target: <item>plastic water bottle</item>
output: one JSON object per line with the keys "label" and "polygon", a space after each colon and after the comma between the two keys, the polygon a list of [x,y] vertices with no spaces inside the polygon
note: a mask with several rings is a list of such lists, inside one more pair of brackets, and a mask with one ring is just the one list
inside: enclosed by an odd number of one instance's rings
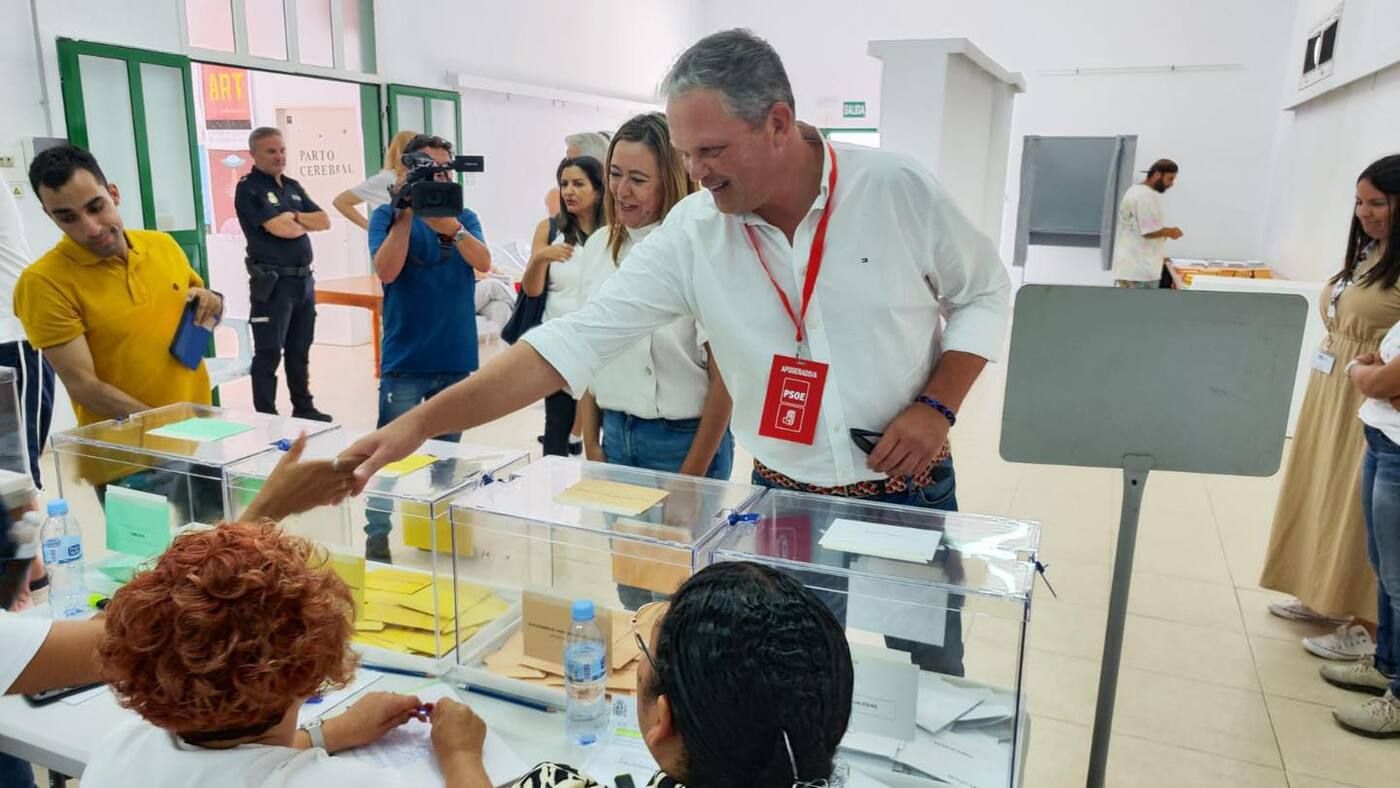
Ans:
{"label": "plastic water bottle", "polygon": [[41,533],[43,555],[50,581],[49,603],[53,619],[63,619],[76,617],[86,613],[88,593],[85,586],[83,554],[80,528],[76,518],[70,515],[67,501],[60,498],[49,502],[47,506],[48,518],[44,521]]}
{"label": "plastic water bottle", "polygon": [[607,646],[596,621],[593,602],[589,600],[575,600],[572,605],[572,623],[565,637],[564,658],[566,705],[566,733],[570,744],[589,746],[599,741],[606,728],[609,716],[605,693],[607,673]]}

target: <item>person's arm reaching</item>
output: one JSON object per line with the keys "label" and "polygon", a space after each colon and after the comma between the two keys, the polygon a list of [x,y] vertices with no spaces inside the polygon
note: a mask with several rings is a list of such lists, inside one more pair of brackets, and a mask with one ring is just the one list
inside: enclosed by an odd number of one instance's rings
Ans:
{"label": "person's arm reaching", "polygon": [[364,198],[356,194],[352,188],[342,192],[334,198],[332,204],[344,217],[364,230],[369,230],[369,220],[358,210],[357,206],[365,202]]}
{"label": "person's arm reaching", "polygon": [[682,230],[671,232],[663,225],[634,249],[626,262],[582,309],[531,330],[521,341],[468,377],[346,449],[340,457],[356,464],[356,492],[362,491],[369,478],[386,464],[409,455],[430,436],[468,429],[490,422],[567,386],[572,391],[584,392],[594,371],[629,347],[636,340],[681,317],[694,315],[689,284],[693,262],[689,244]]}
{"label": "person's arm reaching", "polygon": [[51,363],[72,399],[89,411],[103,418],[123,418],[147,409],[147,405],[97,377],[92,356],[85,336],[79,336],[63,344],[43,349],[45,358]]}
{"label": "person's arm reaching", "polygon": [[[905,218],[929,231],[930,252],[924,267],[925,276],[947,317],[941,352],[921,393],[957,412],[986,363],[999,357],[1009,317],[1010,279],[993,243],[959,211],[949,196],[929,175],[918,175],[902,183],[912,192],[901,204],[913,208],[935,206],[931,217],[913,213]],[[947,417],[926,403],[914,401],[885,427],[883,436],[867,460],[868,468],[894,477],[911,476],[929,467],[945,445],[951,425]]]}
{"label": "person's arm reaching", "polygon": [[40,648],[8,689],[5,694],[30,694],[100,681],[100,667],[96,652],[104,633],[105,623],[100,617],[81,621],[54,621]]}
{"label": "person's arm reaching", "polygon": [[733,403],[715,359],[707,342],[704,347],[708,358],[708,373],[709,383],[699,424],[688,453],[679,470],[679,473],[702,477],[706,475],[730,423]]}
{"label": "person's arm reaching", "polygon": [[[469,706],[450,699],[443,699],[434,704],[431,713],[432,730],[431,737],[433,749],[443,773],[445,788],[491,788],[493,784],[484,767],[484,749],[487,726]],[[507,780],[516,778],[520,775],[508,775]]]}

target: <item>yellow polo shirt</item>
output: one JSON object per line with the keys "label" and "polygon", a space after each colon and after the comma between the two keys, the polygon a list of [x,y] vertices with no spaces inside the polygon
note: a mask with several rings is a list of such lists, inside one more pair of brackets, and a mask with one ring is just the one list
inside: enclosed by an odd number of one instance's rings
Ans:
{"label": "yellow polo shirt", "polygon": [[[41,349],[63,345],[83,335],[91,352],[97,378],[151,407],[184,402],[200,404],[211,403],[209,380],[204,363],[193,371],[176,360],[169,350],[182,316],[189,288],[205,286],[175,241],[163,232],[127,229],[128,259],[100,258],[66,237],[23,272],[14,291],[14,308],[32,345]],[[80,426],[103,420],[74,401],[73,406]]]}

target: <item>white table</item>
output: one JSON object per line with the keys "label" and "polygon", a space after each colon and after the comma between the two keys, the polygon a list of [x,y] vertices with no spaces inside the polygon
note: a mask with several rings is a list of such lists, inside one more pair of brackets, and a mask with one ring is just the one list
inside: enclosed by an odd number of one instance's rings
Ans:
{"label": "white table", "polygon": [[[0,750],[56,772],[73,777],[80,777],[97,743],[115,727],[135,717],[134,713],[118,706],[112,692],[106,691],[76,706],[57,701],[40,708],[31,707],[20,695],[7,696],[0,700]],[[550,761],[570,762],[564,731],[564,716],[558,712],[548,713],[458,689],[458,698],[467,703],[530,765]],[[411,693],[430,683],[427,679],[387,674],[364,691],[391,691]],[[326,716],[332,716],[347,707],[355,698],[349,698],[330,710]]]}

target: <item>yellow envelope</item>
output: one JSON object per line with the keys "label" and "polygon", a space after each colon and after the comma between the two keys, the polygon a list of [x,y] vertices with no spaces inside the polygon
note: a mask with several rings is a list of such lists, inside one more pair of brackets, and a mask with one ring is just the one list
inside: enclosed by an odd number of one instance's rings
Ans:
{"label": "yellow envelope", "polygon": [[375,475],[393,478],[408,474],[433,464],[439,459],[432,455],[422,454],[416,454],[386,465]]}
{"label": "yellow envelope", "polygon": [[597,479],[585,479],[568,488],[555,497],[556,503],[581,507],[626,516],[634,516],[646,511],[669,495],[668,491]]}
{"label": "yellow envelope", "polygon": [[432,580],[431,576],[424,573],[387,569],[378,569],[367,574],[365,578],[365,588],[370,589],[405,594],[411,594],[431,584]]}
{"label": "yellow envelope", "polygon": [[462,627],[483,626],[491,622],[507,612],[509,604],[495,595],[491,595],[484,600],[458,616],[458,622]]}
{"label": "yellow envelope", "polygon": [[365,599],[366,603],[373,603],[402,606],[408,601],[412,594],[370,589],[365,592]]}
{"label": "yellow envelope", "polygon": [[[455,611],[469,610],[491,595],[491,589],[473,584],[462,583],[457,585]],[[435,613],[434,602],[434,586],[430,585],[411,595],[406,601],[401,603],[404,607],[421,612],[431,614]],[[438,579],[436,586],[438,603],[442,605],[442,616],[449,618],[454,616],[452,604],[453,584],[452,579]]]}
{"label": "yellow envelope", "polygon": [[361,618],[365,603],[365,569],[366,563],[364,557],[334,552],[329,554],[329,564],[331,568],[346,584],[350,589],[354,603],[354,618]]}
{"label": "yellow envelope", "polygon": [[353,641],[360,644],[396,651],[407,651],[408,649],[397,642],[385,636],[384,632],[358,632],[353,636]]}
{"label": "yellow envelope", "polygon": [[396,626],[414,629],[433,631],[437,629],[450,630],[452,625],[450,619],[444,622],[436,619],[433,615],[412,610],[394,605],[386,605],[378,603],[366,603],[363,618],[369,621],[377,621]]}
{"label": "yellow envelope", "polygon": [[369,620],[360,620],[353,623],[355,632],[371,632],[382,631],[385,627],[385,622]]}

